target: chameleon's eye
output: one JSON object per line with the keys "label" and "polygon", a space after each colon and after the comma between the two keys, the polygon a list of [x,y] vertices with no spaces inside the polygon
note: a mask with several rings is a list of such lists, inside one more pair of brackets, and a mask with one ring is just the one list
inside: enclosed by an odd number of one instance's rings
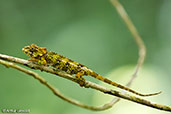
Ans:
{"label": "chameleon's eye", "polygon": [[31,47],[30,52],[34,52],[34,49],[32,48]]}

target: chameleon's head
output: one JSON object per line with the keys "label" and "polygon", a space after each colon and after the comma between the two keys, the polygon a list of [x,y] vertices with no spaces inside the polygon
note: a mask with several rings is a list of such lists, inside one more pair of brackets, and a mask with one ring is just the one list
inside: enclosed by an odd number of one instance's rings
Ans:
{"label": "chameleon's head", "polygon": [[32,45],[26,46],[22,49],[23,52],[29,56],[29,57],[34,58],[40,57],[47,53],[47,52],[46,48],[42,48],[34,44],[30,44]]}

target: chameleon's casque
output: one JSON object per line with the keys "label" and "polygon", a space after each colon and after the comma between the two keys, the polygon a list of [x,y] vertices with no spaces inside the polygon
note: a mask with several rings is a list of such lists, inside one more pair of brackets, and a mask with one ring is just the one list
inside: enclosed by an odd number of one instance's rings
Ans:
{"label": "chameleon's casque", "polygon": [[32,57],[29,60],[37,63],[41,65],[50,66],[58,70],[61,70],[69,74],[75,74],[76,78],[78,78],[79,81],[80,79],[80,85],[83,86],[84,84],[85,79],[81,76],[85,75],[88,75],[100,80],[111,85],[115,86],[133,93],[142,96],[150,96],[159,94],[161,92],[149,94],[142,94],[135,91],[131,89],[119,84],[108,79],[96,73],[84,65],[81,64],[65,57],[56,53],[49,51],[45,48],[40,47],[34,44],[27,46],[22,49],[22,51],[28,55],[30,57]]}

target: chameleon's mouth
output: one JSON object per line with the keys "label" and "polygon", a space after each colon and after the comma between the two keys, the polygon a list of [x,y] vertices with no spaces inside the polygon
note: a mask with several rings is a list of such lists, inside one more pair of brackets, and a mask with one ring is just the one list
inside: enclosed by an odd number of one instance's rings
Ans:
{"label": "chameleon's mouth", "polygon": [[22,50],[25,54],[26,52],[26,51],[23,47]]}
{"label": "chameleon's mouth", "polygon": [[32,53],[30,50],[29,46],[25,46],[27,47],[22,48],[22,51],[27,55],[31,57]]}
{"label": "chameleon's mouth", "polygon": [[25,48],[26,47],[22,48],[22,51],[27,54],[27,52]]}

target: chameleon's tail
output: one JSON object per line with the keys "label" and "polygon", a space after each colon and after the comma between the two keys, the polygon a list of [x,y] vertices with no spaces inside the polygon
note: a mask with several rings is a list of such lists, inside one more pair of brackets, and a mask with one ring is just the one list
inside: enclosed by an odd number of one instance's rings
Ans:
{"label": "chameleon's tail", "polygon": [[156,93],[146,94],[142,94],[135,91],[131,89],[119,84],[112,81],[106,78],[105,78],[102,76],[94,72],[91,72],[91,76],[95,78],[100,80],[109,84],[117,87],[128,91],[138,95],[141,96],[151,96],[156,95],[161,93],[161,91]]}

